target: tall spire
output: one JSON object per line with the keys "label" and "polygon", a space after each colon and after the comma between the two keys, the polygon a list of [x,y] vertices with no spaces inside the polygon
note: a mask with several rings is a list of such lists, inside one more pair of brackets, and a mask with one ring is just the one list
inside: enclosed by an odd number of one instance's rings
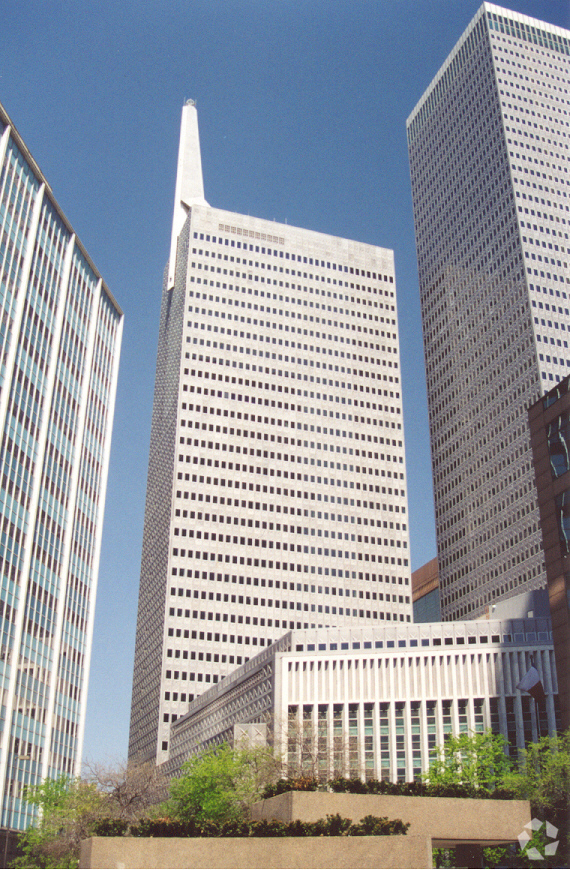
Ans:
{"label": "tall spire", "polygon": [[192,205],[208,205],[204,197],[202,169],[196,105],[193,100],[188,100],[184,106],[182,112],[173,219],[169,267],[169,288],[173,287],[174,279],[177,243],[179,235]]}

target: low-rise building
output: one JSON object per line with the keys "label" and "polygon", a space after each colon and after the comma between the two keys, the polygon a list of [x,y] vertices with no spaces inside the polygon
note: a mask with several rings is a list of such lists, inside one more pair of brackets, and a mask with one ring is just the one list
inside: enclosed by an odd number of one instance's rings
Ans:
{"label": "low-rise building", "polygon": [[[557,724],[557,689],[550,621],[546,618],[491,620],[291,631],[190,703],[189,712],[171,725],[169,772],[174,775],[189,755],[210,745],[233,740],[235,724],[267,722],[276,745],[292,771],[300,769],[324,779],[337,774],[404,782],[420,777],[436,747],[444,742],[446,734],[487,730],[503,733],[513,751],[541,735],[555,732]],[[538,704],[515,688],[533,662],[538,669],[547,698]]]}

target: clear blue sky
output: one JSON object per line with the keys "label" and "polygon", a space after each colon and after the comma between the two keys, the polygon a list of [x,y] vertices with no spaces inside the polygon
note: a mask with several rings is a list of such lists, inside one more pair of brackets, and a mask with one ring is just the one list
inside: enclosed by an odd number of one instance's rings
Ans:
{"label": "clear blue sky", "polygon": [[[412,562],[414,569],[435,555],[433,506],[422,343],[405,127],[406,118],[479,6],[478,0],[138,0],[5,0],[2,6],[2,49],[0,53],[0,99],[46,176],[62,208],[126,314],[115,420],[96,614],[84,757],[97,760],[126,757],[144,502],[162,274],[168,255],[181,107],[188,97],[197,100],[206,198],[211,205],[395,249],[402,366]],[[511,0],[509,8],[569,28],[569,0]]]}

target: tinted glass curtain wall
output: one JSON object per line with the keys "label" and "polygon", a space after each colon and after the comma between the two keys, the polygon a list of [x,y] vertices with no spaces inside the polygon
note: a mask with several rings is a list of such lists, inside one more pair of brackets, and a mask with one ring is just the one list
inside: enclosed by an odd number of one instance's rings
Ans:
{"label": "tinted glass curtain wall", "polygon": [[23,789],[47,776],[79,774],[96,584],[122,321],[122,313],[59,208],[45,179],[0,105],[0,723],[0,791],[3,828],[25,828],[31,823],[33,810],[22,799]]}

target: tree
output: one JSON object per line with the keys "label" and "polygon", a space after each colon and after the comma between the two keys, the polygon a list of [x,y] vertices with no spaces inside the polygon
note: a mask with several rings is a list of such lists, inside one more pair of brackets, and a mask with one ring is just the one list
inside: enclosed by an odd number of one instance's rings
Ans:
{"label": "tree", "polygon": [[515,797],[530,800],[533,816],[556,827],[560,843],[552,866],[560,866],[561,857],[565,855],[568,863],[570,859],[570,729],[560,735],[542,737],[536,744],[531,744],[523,751],[519,766],[504,778],[504,786],[510,790]]}
{"label": "tree", "polygon": [[106,814],[106,797],[98,792],[95,784],[66,777],[61,777],[27,789],[25,793],[25,799],[39,810],[37,822],[19,837],[19,846],[24,856],[13,863],[13,867],[65,868],[78,866],[79,853],[81,840],[88,836],[94,822]]}
{"label": "tree", "polygon": [[169,809],[178,818],[185,820],[192,818],[201,821],[212,820],[220,822],[239,819],[249,816],[253,803],[260,799],[266,785],[277,780],[282,772],[282,763],[270,746],[251,746],[245,743],[233,748],[226,744],[209,748],[202,753],[191,757],[182,767],[182,776],[171,781]]}
{"label": "tree", "polygon": [[63,777],[45,780],[42,784],[26,789],[25,800],[38,808],[37,822],[18,838],[23,857],[14,863],[13,867],[30,867],[49,868],[78,866],[81,840],[92,835],[97,822],[106,819],[134,822],[149,814],[152,806],[164,798],[166,791],[164,774],[152,763],[139,764],[131,762],[110,766],[89,765],[86,779]]}
{"label": "tree", "polygon": [[[342,720],[335,720],[330,729],[326,720],[318,720],[314,726],[312,719],[300,719],[297,708],[291,708],[286,720],[275,723],[276,743],[280,742],[286,753],[286,773],[289,778],[304,779],[314,779],[323,784],[329,780],[354,773],[350,768],[351,746],[350,738],[342,726]],[[354,775],[360,774],[359,768]]]}
{"label": "tree", "polygon": [[84,779],[96,786],[98,793],[106,796],[109,818],[135,821],[146,815],[150,808],[158,805],[167,798],[168,788],[167,779],[163,771],[153,762],[136,762],[130,761],[106,765],[87,762],[84,766]]}
{"label": "tree", "polygon": [[512,762],[505,752],[506,742],[503,736],[488,730],[480,733],[463,733],[457,736],[450,735],[442,746],[438,747],[436,757],[432,760],[428,769],[423,775],[423,779],[433,785],[450,785],[463,784],[489,793],[497,788],[502,788],[504,777],[512,769]]}
{"label": "tree", "polygon": [[[533,848],[543,857],[539,859],[541,867],[570,866],[569,842],[570,820],[570,730],[562,735],[542,738],[535,744],[530,744],[519,756],[515,764],[505,754],[505,742],[503,737],[488,731],[480,734],[462,734],[457,737],[449,737],[438,752],[423,778],[431,784],[451,785],[456,784],[473,785],[482,792],[491,794],[496,788],[509,792],[513,798],[530,800],[532,816],[543,822],[542,828],[531,833],[533,837],[522,853],[518,847],[515,852],[501,848],[484,850],[486,866],[523,867],[537,867],[537,859],[525,854]],[[559,844],[554,856],[549,856],[546,846],[553,841],[546,823],[558,829]]]}

